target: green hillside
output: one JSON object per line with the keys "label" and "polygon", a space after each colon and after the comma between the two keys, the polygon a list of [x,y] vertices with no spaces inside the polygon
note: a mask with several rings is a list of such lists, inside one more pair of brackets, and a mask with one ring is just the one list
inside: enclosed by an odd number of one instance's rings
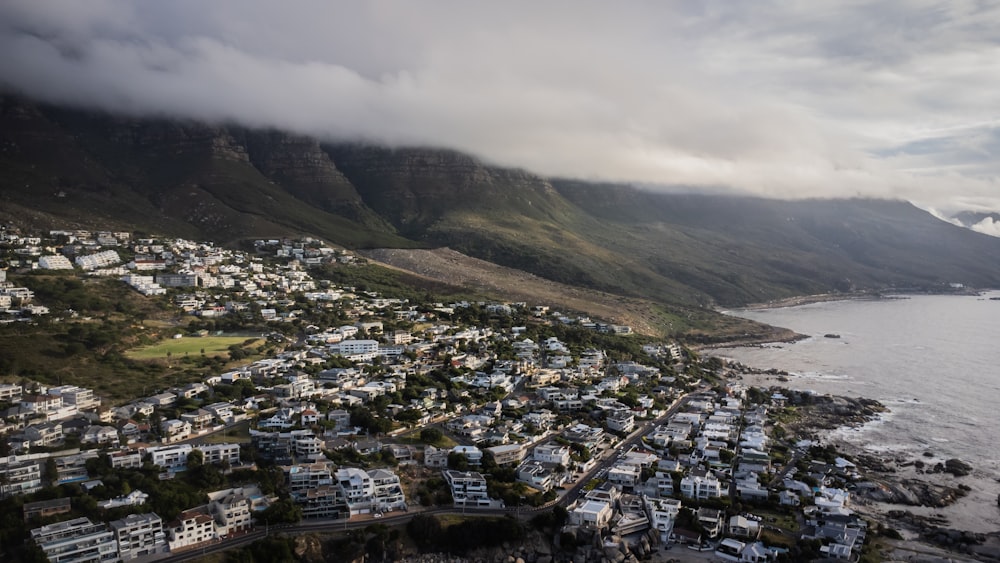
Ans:
{"label": "green hillside", "polygon": [[311,234],[349,248],[452,248],[465,254],[564,283],[679,306],[731,306],[804,294],[894,288],[939,289],[954,281],[977,287],[1000,287],[1000,241],[944,222],[904,202],[861,200],[776,201],[744,197],[657,193],[622,185],[546,179],[525,171],[489,166],[468,155],[445,150],[328,143],[275,130],[255,130],[233,125],[119,117],[37,105],[11,97],[0,99],[0,219],[29,227],[110,227],[204,239],[232,245],[245,238]]}

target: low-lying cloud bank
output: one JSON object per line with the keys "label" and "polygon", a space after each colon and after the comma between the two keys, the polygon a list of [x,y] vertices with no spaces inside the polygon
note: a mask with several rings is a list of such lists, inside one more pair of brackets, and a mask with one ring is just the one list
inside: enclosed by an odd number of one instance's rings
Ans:
{"label": "low-lying cloud bank", "polygon": [[999,11],[960,2],[787,3],[643,2],[615,5],[601,2],[441,3],[304,1],[291,4],[246,0],[146,2],[99,0],[93,2],[10,0],[0,5],[0,87],[47,101],[139,115],[163,115],[282,128],[333,139],[447,147],[470,152],[489,161],[549,175],[698,187],[728,187],[777,198],[866,196],[904,198],[938,209],[1000,210],[997,116],[994,94],[1000,87]]}

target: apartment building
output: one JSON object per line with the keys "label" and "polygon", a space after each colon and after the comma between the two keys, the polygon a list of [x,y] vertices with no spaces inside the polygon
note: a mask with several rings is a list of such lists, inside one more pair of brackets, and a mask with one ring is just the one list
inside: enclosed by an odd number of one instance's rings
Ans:
{"label": "apartment building", "polygon": [[94,395],[93,390],[71,385],[53,387],[48,389],[48,394],[60,396],[64,405],[70,405],[74,406],[80,411],[95,409],[99,407],[101,403],[99,398]]}
{"label": "apartment building", "polygon": [[0,498],[35,492],[42,489],[41,468],[37,461],[29,461],[13,462],[0,464]]}
{"label": "apartment building", "polygon": [[209,511],[215,518],[217,534],[224,537],[231,533],[249,530],[252,526],[251,506],[253,497],[261,497],[259,489],[254,486],[249,487],[241,487],[212,492],[208,494],[210,500]]}
{"label": "apartment building", "polygon": [[462,506],[489,507],[495,503],[488,496],[486,480],[483,475],[477,472],[463,472],[452,470],[444,470],[443,475],[450,488],[455,505]]}
{"label": "apartment building", "polygon": [[178,518],[169,524],[167,530],[167,541],[171,552],[199,545],[217,538],[214,518],[209,514],[207,505],[181,512]]}
{"label": "apartment building", "polygon": [[51,563],[68,563],[89,562],[116,563],[120,561],[118,545],[113,532],[103,523],[93,523],[87,518],[80,518],[44,526],[31,530],[31,538]]}
{"label": "apartment building", "polygon": [[121,519],[110,522],[110,526],[117,542],[121,560],[125,561],[160,554],[167,552],[167,541],[160,516],[154,513],[146,513],[144,514],[131,514]]}
{"label": "apartment building", "polygon": [[333,464],[329,463],[318,462],[310,464],[302,464],[284,467],[290,495],[297,501],[305,496],[311,490],[326,486],[332,486],[336,484],[331,470]]}

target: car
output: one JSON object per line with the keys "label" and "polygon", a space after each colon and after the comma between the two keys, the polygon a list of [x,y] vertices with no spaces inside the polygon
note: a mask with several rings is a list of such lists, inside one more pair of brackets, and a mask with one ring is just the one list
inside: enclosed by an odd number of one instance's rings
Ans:
{"label": "car", "polygon": [[383,514],[381,513],[376,513],[372,516],[375,518],[382,518]]}

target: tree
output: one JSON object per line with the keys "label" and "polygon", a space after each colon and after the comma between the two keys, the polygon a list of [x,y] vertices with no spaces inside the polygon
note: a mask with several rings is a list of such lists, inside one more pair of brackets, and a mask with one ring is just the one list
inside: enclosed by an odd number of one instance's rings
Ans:
{"label": "tree", "polygon": [[438,443],[443,437],[443,433],[440,429],[433,427],[428,427],[421,430],[420,435],[420,440],[425,443],[430,444]]}
{"label": "tree", "polygon": [[263,520],[272,525],[278,523],[296,523],[300,521],[302,516],[302,508],[295,503],[290,499],[286,498],[273,503],[257,517],[258,521]]}
{"label": "tree", "polygon": [[204,463],[204,455],[202,451],[197,449],[193,449],[187,456],[187,468],[190,470],[194,470],[200,468]]}
{"label": "tree", "polygon": [[467,471],[469,466],[467,456],[464,454],[456,452],[451,452],[448,456],[448,468],[459,471]]}

